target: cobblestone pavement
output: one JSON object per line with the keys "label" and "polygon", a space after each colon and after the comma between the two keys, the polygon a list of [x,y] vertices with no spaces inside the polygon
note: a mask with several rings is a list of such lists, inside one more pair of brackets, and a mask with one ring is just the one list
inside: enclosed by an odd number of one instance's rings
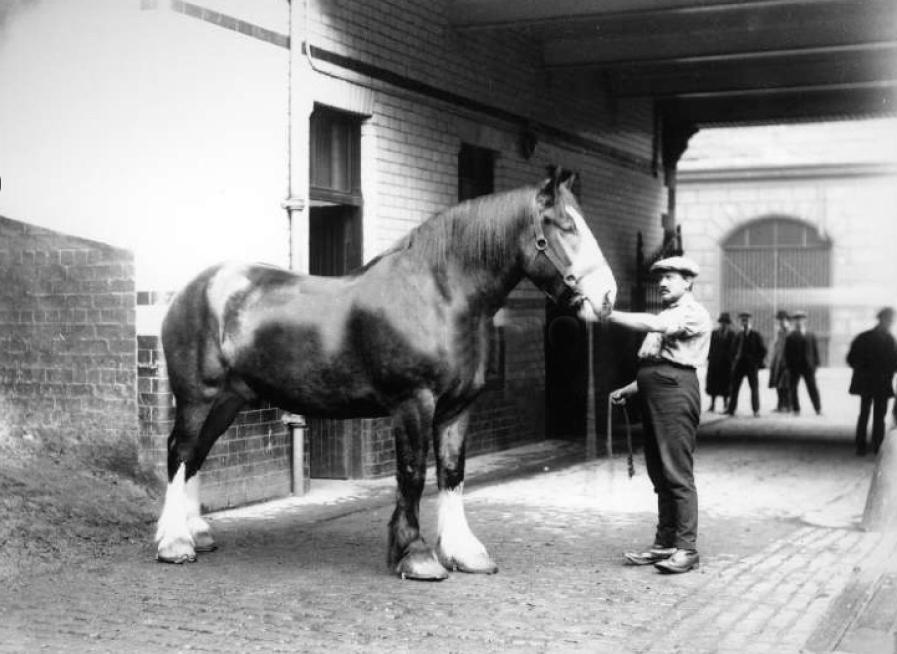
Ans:
{"label": "cobblestone pavement", "polygon": [[[709,416],[699,444],[697,475],[701,497],[701,569],[674,577],[620,564],[623,550],[651,542],[655,501],[639,456],[636,477],[628,480],[622,457],[584,462],[582,446],[553,442],[472,460],[467,495],[468,521],[502,568],[493,576],[454,575],[442,584],[400,581],[385,569],[386,527],[393,503],[393,482],[314,482],[308,496],[212,515],[220,549],[184,566],[157,564],[150,544],[124,548],[118,556],[19,582],[0,590],[0,652],[425,652],[470,654],[479,652],[748,653],[819,651],[885,652],[892,628],[897,570],[882,572],[893,545],[885,536],[858,529],[874,461],[855,457],[849,432],[831,428],[832,419],[802,419],[781,430],[760,418],[750,430],[737,420],[726,425]],[[433,540],[436,500],[430,488],[421,508],[424,532]]]}

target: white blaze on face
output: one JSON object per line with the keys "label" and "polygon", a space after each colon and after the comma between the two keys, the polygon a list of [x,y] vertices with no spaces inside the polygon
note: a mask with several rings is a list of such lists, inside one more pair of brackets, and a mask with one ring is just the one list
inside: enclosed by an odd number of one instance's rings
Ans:
{"label": "white blaze on face", "polygon": [[616,300],[617,286],[614,276],[602,253],[598,244],[584,218],[574,206],[566,205],[566,211],[573,220],[580,238],[579,246],[575,252],[571,254],[572,267],[571,272],[578,280],[578,290],[584,295],[592,310],[581,317],[588,319],[595,320],[607,301],[612,307]]}

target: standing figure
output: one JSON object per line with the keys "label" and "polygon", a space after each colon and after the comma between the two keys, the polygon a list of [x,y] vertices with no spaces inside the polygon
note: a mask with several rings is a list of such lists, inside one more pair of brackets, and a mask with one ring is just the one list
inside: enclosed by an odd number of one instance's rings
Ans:
{"label": "standing figure", "polygon": [[816,336],[807,329],[807,313],[803,311],[798,311],[790,315],[795,327],[788,335],[785,342],[784,354],[786,365],[790,379],[790,394],[792,411],[794,415],[800,415],[800,406],[798,392],[801,377],[805,380],[807,391],[817,415],[821,415],[821,402],[816,382],[815,373],[820,361]]}
{"label": "standing figure", "polygon": [[654,565],[661,573],[684,573],[697,567],[699,563],[697,547],[698,504],[693,458],[701,412],[700,391],[696,368],[706,363],[713,322],[705,308],[696,301],[691,292],[699,268],[695,262],[685,257],[676,256],[660,260],[650,270],[659,275],[658,284],[664,308],[658,315],[612,311],[608,318],[612,322],[646,334],[638,354],[639,366],[635,382],[611,392],[611,402],[622,405],[629,397],[637,395],[643,421],[647,470],[657,496],[658,522],[653,545],[645,551],[624,553],[625,560],[632,565]]}
{"label": "standing figure", "polygon": [[777,399],[777,405],[773,412],[786,413],[791,412],[790,389],[790,379],[784,357],[785,341],[791,330],[791,323],[788,313],[782,309],[775,313],[778,327],[769,368],[769,376],[768,387],[776,389]]}
{"label": "standing figure", "polygon": [[741,326],[735,337],[732,373],[732,385],[728,409],[728,414],[733,417],[737,410],[738,398],[742,382],[746,376],[750,387],[753,416],[759,417],[760,406],[758,372],[760,368],[764,365],[767,349],[762,335],[753,328],[751,322],[752,313],[745,311],[739,314]]}
{"label": "standing figure", "polygon": [[878,452],[883,441],[885,432],[885,419],[889,398],[894,395],[892,384],[893,376],[897,368],[897,342],[890,332],[894,317],[894,309],[886,308],[877,313],[878,325],[870,330],[860,333],[852,342],[847,356],[847,363],[854,370],[848,393],[860,396],[860,411],[856,427],[856,455],[865,456],[867,448],[867,430],[870,408],[873,409],[872,447],[874,453]]}
{"label": "standing figure", "polygon": [[706,391],[711,400],[709,411],[714,412],[717,396],[722,397],[722,411],[726,412],[728,408],[728,401],[731,384],[731,377],[734,352],[733,348],[735,333],[731,328],[731,319],[728,312],[722,312],[718,319],[719,327],[711,333],[710,347],[709,351],[705,384]]}

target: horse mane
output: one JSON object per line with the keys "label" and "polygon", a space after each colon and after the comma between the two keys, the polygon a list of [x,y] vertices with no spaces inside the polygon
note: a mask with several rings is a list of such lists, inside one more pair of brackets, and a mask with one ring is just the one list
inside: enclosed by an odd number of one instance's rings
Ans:
{"label": "horse mane", "polygon": [[524,188],[480,197],[460,203],[435,215],[415,228],[395,245],[394,250],[405,250],[441,269],[450,261],[457,262],[466,267],[480,267],[484,265],[494,268],[502,268],[512,263],[516,255],[520,230],[531,221],[535,207],[535,188]]}

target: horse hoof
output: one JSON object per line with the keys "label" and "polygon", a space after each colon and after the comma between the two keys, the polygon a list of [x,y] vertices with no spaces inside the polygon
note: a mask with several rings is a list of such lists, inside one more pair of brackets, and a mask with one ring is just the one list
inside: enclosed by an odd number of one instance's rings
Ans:
{"label": "horse hoof", "polygon": [[158,562],[176,564],[191,563],[196,561],[196,556],[185,554],[173,556],[164,555],[158,552],[156,558]]}
{"label": "horse hoof", "polygon": [[465,573],[474,574],[494,574],[498,572],[498,566],[487,554],[485,556],[474,560],[462,561],[455,559],[448,561],[443,561],[443,565],[450,570],[454,570]]}
{"label": "horse hoof", "polygon": [[449,572],[439,562],[434,556],[424,558],[408,555],[399,562],[395,569],[395,573],[403,580],[408,579],[422,581],[441,581],[449,578]]}
{"label": "horse hoof", "polygon": [[188,529],[192,539],[195,552],[211,552],[217,549],[211,529],[208,523],[200,517],[193,517],[188,522]]}
{"label": "horse hoof", "polygon": [[205,553],[212,552],[218,549],[218,547],[210,533],[194,534],[194,551],[197,553]]}
{"label": "horse hoof", "polygon": [[498,566],[491,559],[482,564],[474,565],[466,565],[461,563],[457,564],[455,569],[463,573],[478,574],[494,574],[498,572]]}
{"label": "horse hoof", "polygon": [[171,544],[161,545],[158,547],[156,559],[160,562],[178,564],[196,561],[196,551],[191,545],[172,543]]}

